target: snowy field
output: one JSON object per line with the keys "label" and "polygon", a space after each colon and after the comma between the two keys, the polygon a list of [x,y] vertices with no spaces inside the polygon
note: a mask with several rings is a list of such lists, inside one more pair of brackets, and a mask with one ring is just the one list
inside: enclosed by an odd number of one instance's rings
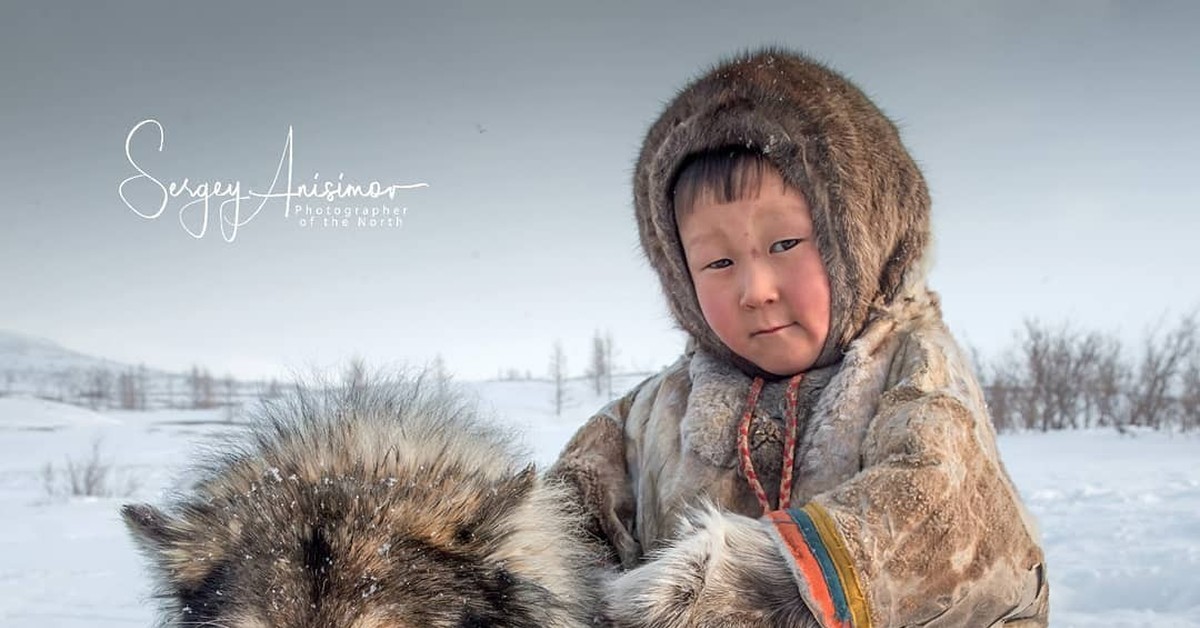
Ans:
{"label": "snowy field", "polygon": [[[197,448],[232,429],[221,411],[96,412],[27,398],[0,398],[0,567],[0,626],[7,628],[94,628],[150,626],[153,606],[140,559],[119,520],[118,506],[132,500],[157,501]],[[1008,468],[1043,530],[1052,589],[1053,627],[1200,626],[1200,437],[1149,433],[1125,436],[1110,432],[1005,435],[1000,443]],[[497,418],[520,427],[536,460],[550,462],[577,426],[604,402],[581,382],[573,381],[564,417],[553,416],[550,385],[544,382],[488,382],[471,385]],[[66,459],[87,459],[97,438],[103,456],[113,463],[116,487],[132,491],[130,497],[68,498],[47,487],[45,465],[52,464],[60,481]],[[618,382],[627,388],[634,380]]]}

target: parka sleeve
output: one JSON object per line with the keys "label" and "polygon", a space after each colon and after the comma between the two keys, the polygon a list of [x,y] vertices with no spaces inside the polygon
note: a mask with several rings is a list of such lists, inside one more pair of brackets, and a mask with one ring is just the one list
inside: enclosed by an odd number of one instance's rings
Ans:
{"label": "parka sleeve", "polygon": [[609,545],[616,561],[626,568],[636,564],[641,555],[641,548],[632,532],[637,507],[627,465],[625,427],[627,418],[636,398],[641,394],[652,394],[650,383],[653,379],[644,381],[624,396],[611,402],[587,421],[571,439],[547,474],[548,479],[560,481],[570,488],[587,515],[589,530]]}
{"label": "parka sleeve", "polygon": [[[1048,587],[1042,557],[1033,526],[999,460],[994,434],[973,383],[958,387],[941,380],[920,367],[884,394],[862,446],[862,471],[845,483],[817,496],[804,507],[770,513],[765,517],[804,598],[823,626],[1046,626]],[[969,374],[952,372],[965,367],[949,362],[948,382],[974,382]]]}

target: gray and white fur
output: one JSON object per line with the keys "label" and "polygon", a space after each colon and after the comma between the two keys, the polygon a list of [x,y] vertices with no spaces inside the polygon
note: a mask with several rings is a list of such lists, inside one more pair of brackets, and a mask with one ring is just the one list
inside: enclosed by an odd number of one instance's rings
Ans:
{"label": "gray and white fur", "polygon": [[507,434],[479,420],[471,403],[430,378],[422,377],[314,393],[302,391],[260,413],[247,437],[195,467],[195,483],[163,510],[150,505],[126,505],[121,514],[152,566],[161,602],[160,625],[238,628],[569,627],[591,625],[600,603],[596,548],[582,533],[581,518],[561,485],[541,479]]}

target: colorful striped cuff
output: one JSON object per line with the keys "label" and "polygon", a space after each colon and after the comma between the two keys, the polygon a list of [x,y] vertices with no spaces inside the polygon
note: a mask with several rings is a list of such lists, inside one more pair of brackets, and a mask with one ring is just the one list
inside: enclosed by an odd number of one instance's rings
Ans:
{"label": "colorful striped cuff", "polygon": [[771,523],[782,545],[792,559],[799,585],[807,589],[805,597],[823,628],[869,628],[871,624],[865,596],[853,568],[849,552],[831,517],[821,506],[811,502],[800,508],[794,508],[767,513],[766,517]]}

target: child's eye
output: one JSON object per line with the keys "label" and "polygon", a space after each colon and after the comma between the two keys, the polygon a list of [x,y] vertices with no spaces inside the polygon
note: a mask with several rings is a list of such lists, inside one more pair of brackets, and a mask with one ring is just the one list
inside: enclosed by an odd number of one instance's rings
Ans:
{"label": "child's eye", "polygon": [[704,267],[710,269],[722,269],[732,265],[732,261],[726,258],[725,258],[714,261]]}
{"label": "child's eye", "polygon": [[770,252],[775,253],[786,251],[798,245],[803,240],[794,238],[792,239],[787,239],[779,241],[771,245]]}

